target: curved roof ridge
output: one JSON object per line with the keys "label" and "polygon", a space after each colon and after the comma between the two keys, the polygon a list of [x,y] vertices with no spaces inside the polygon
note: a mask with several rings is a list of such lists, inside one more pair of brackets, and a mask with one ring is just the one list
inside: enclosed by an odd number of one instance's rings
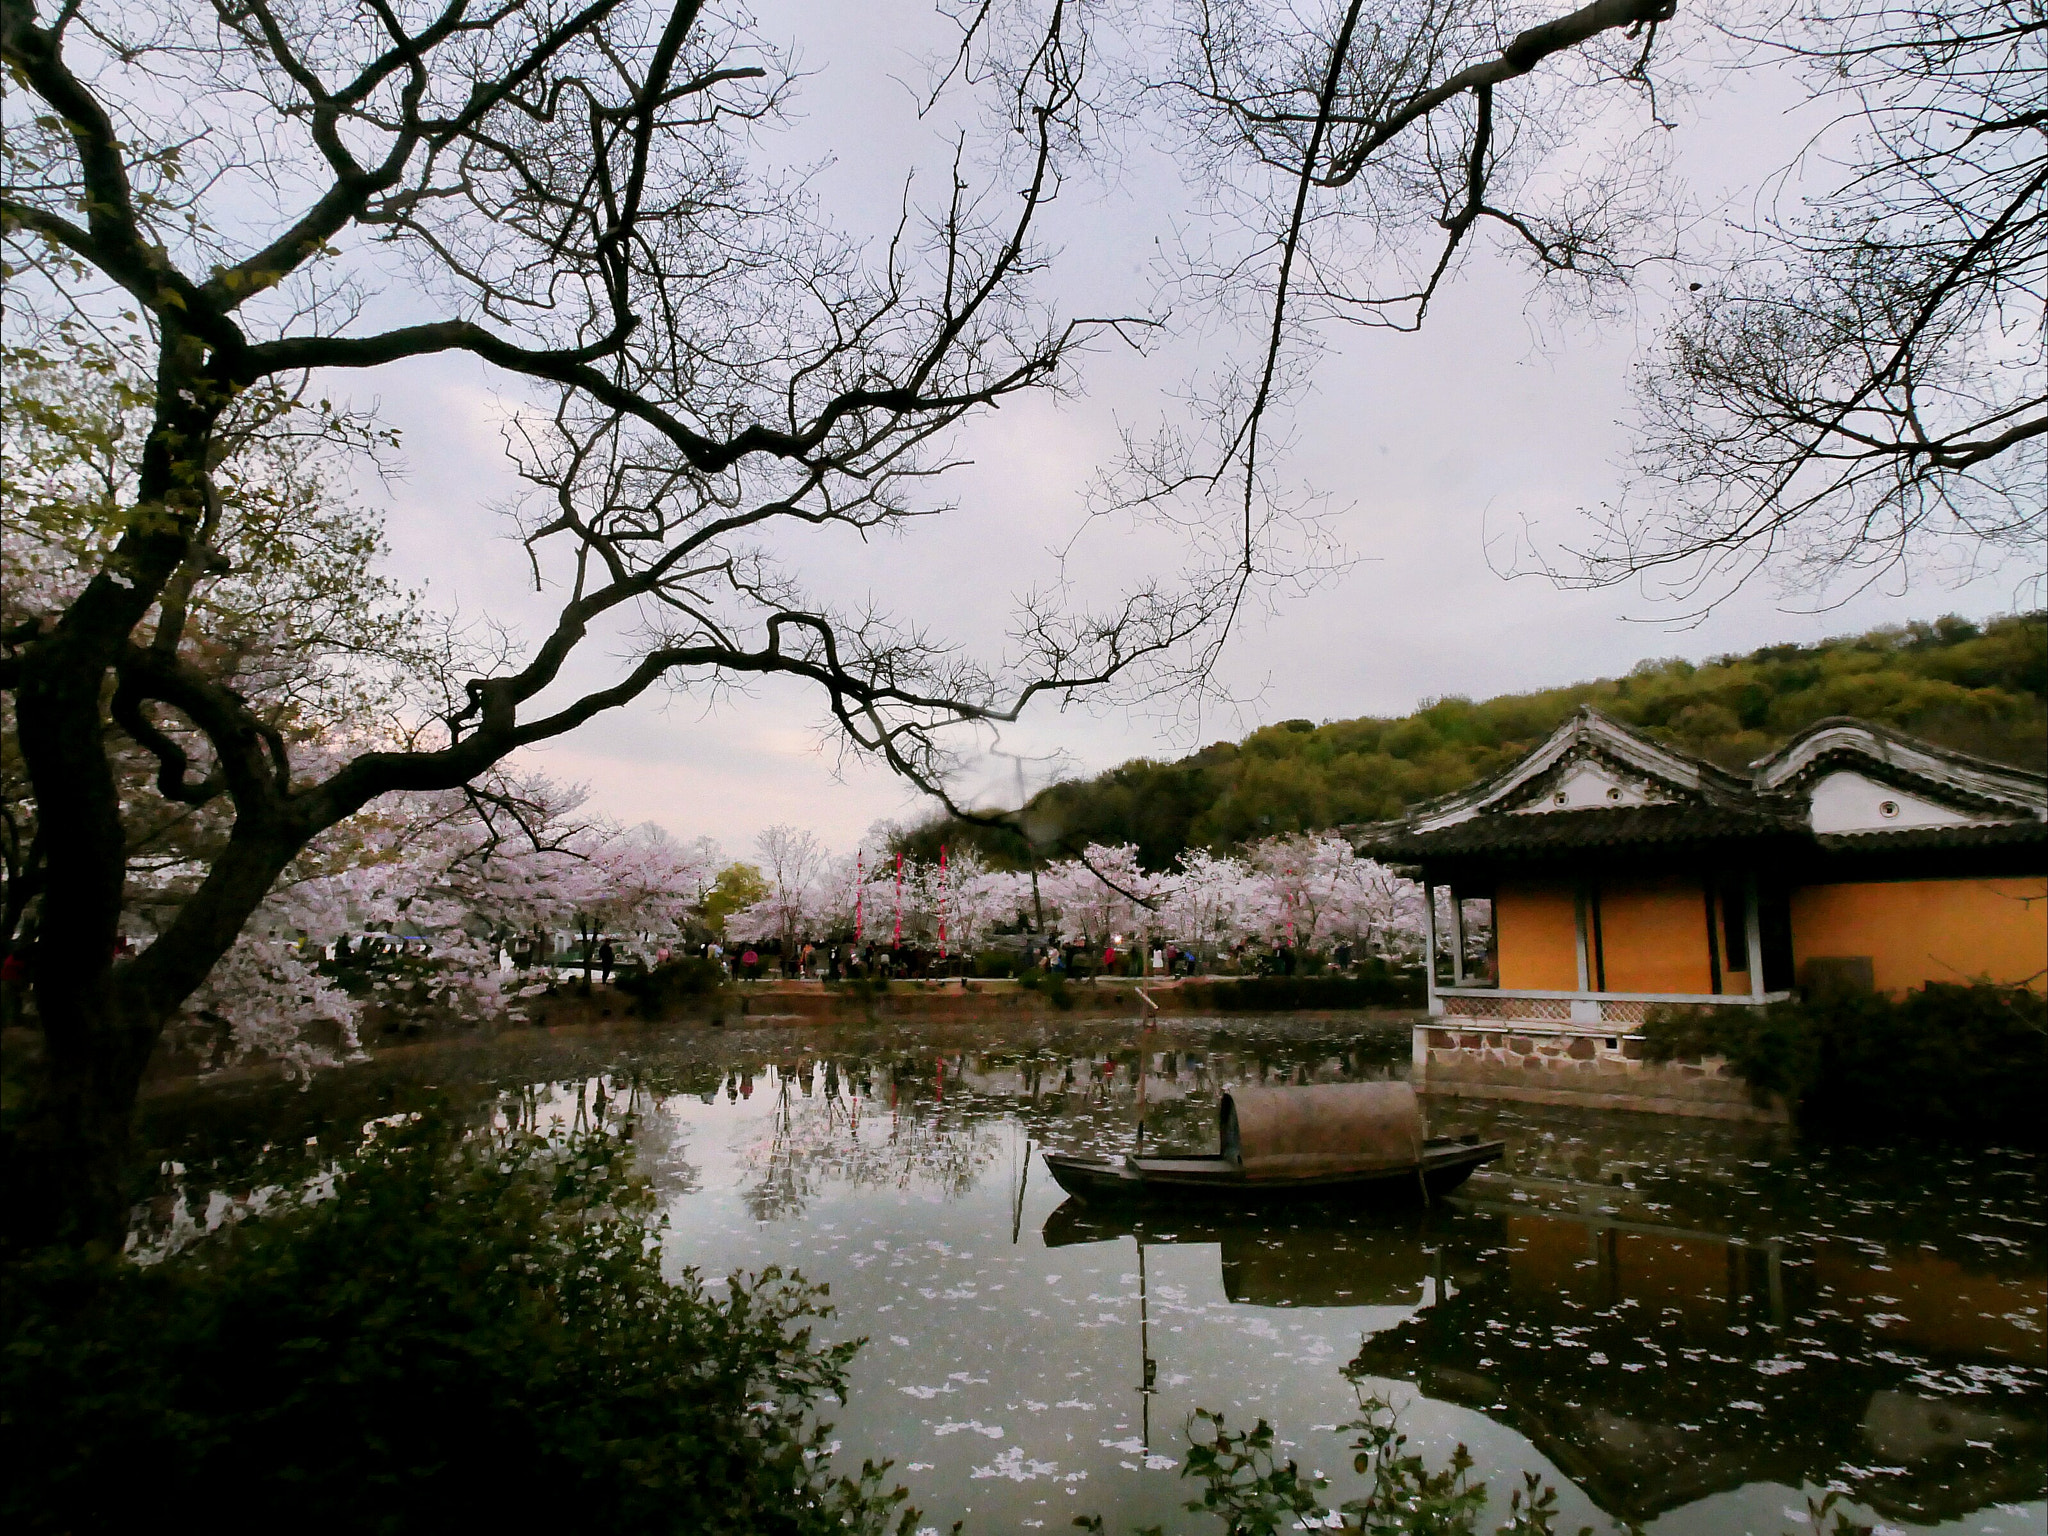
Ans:
{"label": "curved roof ridge", "polygon": [[1761,794],[1793,789],[1827,763],[1845,756],[1862,759],[1881,775],[1902,774],[1925,785],[1987,804],[2013,807],[2041,819],[2048,819],[2048,774],[1944,746],[1879,723],[1846,716],[1832,716],[1814,722],[1751,766],[1753,782]]}
{"label": "curved roof ridge", "polygon": [[1508,796],[1566,758],[1576,746],[1606,747],[1623,761],[1630,770],[1712,800],[1746,802],[1755,792],[1749,780],[1685,749],[1669,744],[1588,704],[1581,704],[1542,740],[1498,772],[1472,785],[1413,804],[1397,821],[1413,824],[1480,810]]}
{"label": "curved roof ridge", "polygon": [[1892,743],[1910,747],[1956,764],[1997,774],[2010,774],[2025,780],[2048,785],[2048,772],[1947,746],[1884,723],[1846,715],[1832,715],[1811,722],[1770,752],[1751,761],[1752,771],[1788,756],[1808,739],[1831,730],[1856,730]]}
{"label": "curved roof ridge", "polygon": [[[1975,833],[1964,842],[2023,841],[2048,828],[2048,776],[1934,744],[1885,725],[1842,715],[1815,721],[1743,772],[1729,770],[1582,703],[1539,743],[1500,771],[1460,790],[1420,802],[1396,819],[1346,829],[1362,849],[1376,847],[1389,857],[1417,857],[1427,848],[1546,847],[1626,841],[1689,841],[1741,836],[1792,834],[1812,837],[1810,791],[1826,774],[1845,770],[1942,803],[1970,818],[1970,829],[1939,830],[1907,840],[1914,845]],[[1669,804],[1552,808],[1533,803],[1576,761],[1591,761],[1607,773],[1638,777],[1671,792]],[[1991,837],[1988,824],[2023,823]]]}

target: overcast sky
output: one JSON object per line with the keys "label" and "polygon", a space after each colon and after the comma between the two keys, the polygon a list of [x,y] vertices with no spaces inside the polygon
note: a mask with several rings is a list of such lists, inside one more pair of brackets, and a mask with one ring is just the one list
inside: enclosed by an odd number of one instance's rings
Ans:
{"label": "overcast sky", "polygon": [[[1598,326],[1532,307],[1525,273],[1483,253],[1436,308],[1421,335],[1336,335],[1296,416],[1289,475],[1329,495],[1357,564],[1344,576],[1255,620],[1236,637],[1224,671],[1245,708],[1209,712],[1196,732],[1153,715],[1042,712],[1006,736],[1003,748],[1088,773],[1138,755],[1170,757],[1272,720],[1403,713],[1433,695],[1487,696],[1623,672],[1644,656],[1708,656],[1956,612],[1980,618],[2039,600],[2010,569],[1962,583],[1930,574],[1839,601],[1752,584],[1701,620],[1643,590],[1583,591],[1508,573],[1525,526],[1554,548],[1586,532],[1580,516],[1621,489],[1629,368],[1656,332],[1663,306],[1653,280],[1630,315]],[[962,445],[972,459],[947,492],[958,509],[871,549],[831,539],[807,551],[803,572],[824,595],[849,603],[870,595],[971,643],[996,643],[1013,595],[1050,567],[1044,552],[1072,533],[1091,470],[1113,451],[1119,422],[1143,422],[1201,341],[1153,365],[1102,357],[1082,398],[1008,405]],[[605,715],[530,759],[558,778],[589,783],[595,805],[626,823],[653,820],[683,838],[709,834],[740,855],[767,824],[795,822],[848,849],[877,818],[915,819],[924,808],[884,771],[840,761],[820,733],[821,701],[805,688],[773,682],[706,708],[653,701]],[[460,612],[540,619],[521,553],[478,508],[513,494],[497,430],[505,405],[486,370],[451,358],[380,372],[351,386],[407,432],[406,477],[375,494],[388,506],[396,572]],[[764,12],[765,30],[796,42],[807,71],[794,126],[766,149],[793,164],[822,162],[818,188],[846,225],[886,236],[911,164],[930,171],[946,152],[945,123],[918,120],[909,85],[945,38],[923,3],[863,6],[780,4]],[[1677,116],[1677,165],[1695,207],[1738,218],[1808,130],[1782,78],[1703,88]],[[1171,230],[1184,193],[1142,150],[1115,185],[1081,188],[1060,205],[1057,294],[1078,309],[1144,287],[1154,234]],[[1103,527],[1082,548],[1084,566],[1107,587],[1161,559],[1158,537]],[[979,788],[998,799],[1010,771],[993,758]]]}

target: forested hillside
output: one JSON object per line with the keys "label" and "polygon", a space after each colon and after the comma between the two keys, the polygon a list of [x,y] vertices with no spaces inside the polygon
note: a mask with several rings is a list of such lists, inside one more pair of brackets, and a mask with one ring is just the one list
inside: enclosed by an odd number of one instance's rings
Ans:
{"label": "forested hillside", "polygon": [[[1880,722],[1939,743],[2039,770],[2048,762],[2048,612],[1977,625],[1953,617],[1809,645],[1781,645],[1695,664],[1682,659],[1646,660],[1625,676],[1486,700],[1446,697],[1401,718],[1282,722],[1171,763],[1136,759],[1089,780],[1056,784],[1033,799],[1024,816],[1041,854],[1055,856],[1091,843],[1136,842],[1147,868],[1163,868],[1188,847],[1224,848],[1271,834],[1389,818],[1416,801],[1462,787],[1511,763],[1583,703],[1730,767],[1741,767],[1818,718],[1842,714]],[[1027,855],[1024,840],[1014,834],[937,821],[916,830],[907,842],[928,857],[939,841],[978,846],[994,860],[1017,863]]]}

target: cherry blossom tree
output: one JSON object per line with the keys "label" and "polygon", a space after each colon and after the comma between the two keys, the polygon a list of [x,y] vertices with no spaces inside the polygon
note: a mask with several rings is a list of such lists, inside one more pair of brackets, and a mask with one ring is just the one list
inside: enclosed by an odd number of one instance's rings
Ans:
{"label": "cherry blossom tree", "polygon": [[1169,933],[1212,964],[1219,950],[1233,945],[1246,935],[1257,897],[1247,864],[1241,859],[1195,848],[1180,856],[1175,878],[1171,880],[1162,911]]}
{"label": "cherry blossom tree", "polygon": [[925,903],[926,888],[916,860],[890,852],[870,867],[863,902],[868,941],[884,945],[900,941],[918,945],[929,926],[935,932],[934,915]]}
{"label": "cherry blossom tree", "polygon": [[1302,835],[1267,838],[1251,845],[1247,862],[1257,893],[1258,938],[1309,950],[1317,947],[1322,922],[1338,899],[1350,850],[1341,840]]}
{"label": "cherry blossom tree", "polygon": [[874,856],[864,849],[842,855],[825,855],[804,906],[805,933],[814,939],[843,940],[854,936],[858,918],[866,917],[864,882]]}
{"label": "cherry blossom tree", "polygon": [[1289,835],[1256,841],[1247,851],[1246,874],[1255,894],[1246,915],[1245,937],[1271,942],[1283,941],[1317,951],[1339,941],[1353,942],[1377,953],[1397,953],[1421,942],[1421,887],[1372,861],[1359,858],[1347,838],[1327,833]]}
{"label": "cherry blossom tree", "polygon": [[[992,869],[978,852],[969,848],[951,854],[946,872],[944,890],[949,946],[955,953],[971,954],[982,947],[995,926],[1016,921],[1030,906],[1029,876],[1018,872]],[[935,878],[938,872],[934,866],[930,872]]]}
{"label": "cherry blossom tree", "polygon": [[948,949],[966,955],[978,949],[996,925],[1026,920],[1042,905],[1049,929],[1083,942],[1174,940],[1212,959],[1220,948],[1287,941],[1311,951],[1348,941],[1367,953],[1404,961],[1419,955],[1424,940],[1421,886],[1373,861],[1359,858],[1347,840],[1335,834],[1296,834],[1254,842],[1239,856],[1193,849],[1163,874],[1143,870],[1134,845],[1090,845],[1074,858],[1053,861],[1038,872],[1036,897],[1030,872],[993,869],[973,850],[949,856],[943,875],[938,860],[904,859],[899,867],[893,855],[830,857],[814,839],[785,827],[763,837],[763,859],[786,871],[769,896],[729,918],[728,931],[735,939],[828,939],[852,934],[857,899],[864,914],[865,939],[885,943],[896,933],[899,907],[903,943],[936,948],[943,914]]}
{"label": "cherry blossom tree", "polygon": [[1375,954],[1401,958],[1420,952],[1422,930],[1421,887],[1372,861],[1359,858],[1346,840],[1333,834],[1301,834],[1255,842],[1240,856],[1190,850],[1170,873],[1151,875],[1138,868],[1134,849],[1089,848],[1087,858],[1055,862],[1040,878],[1048,905],[1057,909],[1063,929],[1096,939],[1118,931],[1170,937],[1213,959],[1217,949],[1287,941],[1309,950],[1348,940]]}
{"label": "cherry blossom tree", "polygon": [[1117,935],[1139,935],[1157,931],[1160,922],[1158,908],[1171,886],[1171,877],[1146,872],[1139,863],[1136,844],[1107,846],[1091,844],[1076,858],[1054,862],[1040,875],[1039,886],[1045,907],[1057,913],[1061,934],[1093,943],[1106,943]]}
{"label": "cherry blossom tree", "polygon": [[[354,1050],[364,1007],[370,1001],[398,1002],[391,978],[374,978],[367,997],[351,996],[320,963],[338,938],[380,931],[423,944],[422,962],[407,971],[407,1006],[439,1008],[454,1018],[480,1023],[517,1008],[497,963],[498,947],[514,934],[543,934],[571,922],[591,936],[608,931],[673,931],[691,907],[715,850],[677,843],[656,826],[620,830],[581,814],[584,793],[534,777],[494,780],[474,790],[394,798],[312,845],[280,882],[172,1026],[175,1035],[204,1047],[214,1067],[257,1056],[281,1062],[298,1075]],[[132,920],[144,941],[189,895],[189,877],[138,890]]]}
{"label": "cherry blossom tree", "polygon": [[581,942],[584,978],[587,983],[597,948],[607,933],[660,934],[677,933],[687,915],[700,904],[702,891],[717,865],[717,846],[702,839],[680,844],[655,823],[645,823],[623,832],[602,826],[583,831],[564,849],[572,862],[562,871],[568,904],[573,909]]}
{"label": "cherry blossom tree", "polygon": [[1340,930],[1369,953],[1406,963],[1420,957],[1425,941],[1423,889],[1419,883],[1399,875],[1373,860],[1358,860],[1348,907]]}

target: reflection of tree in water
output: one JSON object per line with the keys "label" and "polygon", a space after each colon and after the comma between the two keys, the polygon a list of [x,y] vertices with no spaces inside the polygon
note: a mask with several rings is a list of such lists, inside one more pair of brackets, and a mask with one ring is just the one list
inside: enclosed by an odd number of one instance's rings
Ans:
{"label": "reflection of tree in water", "polygon": [[693,1193],[702,1187],[702,1169],[686,1160],[684,1125],[668,1106],[667,1096],[655,1093],[638,1072],[561,1082],[525,1084],[500,1096],[497,1118],[509,1129],[544,1134],[556,1126],[576,1134],[602,1131],[633,1145],[634,1167],[663,1197]]}
{"label": "reflection of tree in water", "polygon": [[[241,1083],[145,1097],[138,1111],[138,1131],[157,1161],[185,1165],[177,1187],[228,1191],[301,1181],[358,1141],[367,1120],[428,1108],[478,1126],[523,1084],[568,1084],[602,1075],[619,1084],[636,1078],[646,1100],[675,1096],[744,1098],[733,1070],[743,1053],[752,1057],[747,1078],[777,1056],[788,1031],[720,1032],[694,1029],[643,1035],[624,1045],[615,1037],[519,1032],[425,1056],[397,1055],[341,1071],[318,1073],[309,1084]],[[900,1061],[924,1097],[932,1097],[935,1055],[1008,1064],[1035,1057],[1040,1080],[1022,1101],[1053,1125],[1058,1111],[1050,1093],[1073,1061],[1110,1055],[1121,1065],[1134,1061],[1140,1036],[1136,1027],[1111,1023],[982,1020],[960,1025],[807,1027],[802,1051],[786,1050],[779,1060],[815,1059],[838,1065],[841,1097],[887,1098],[886,1066]],[[1176,1063],[1223,1063],[1223,1077],[1254,1073],[1262,1061],[1270,1081],[1278,1074],[1377,1076],[1407,1058],[1407,1028],[1336,1025],[1327,1020],[1241,1017],[1228,1020],[1164,1020],[1145,1036],[1149,1051],[1175,1053]],[[1098,1110],[1128,1102],[1134,1088],[1127,1065],[1106,1086],[1095,1084]],[[950,1064],[945,1098],[949,1114],[957,1099]],[[863,1066],[876,1077],[865,1085],[846,1081]]]}
{"label": "reflection of tree in water", "polygon": [[621,1132],[635,1145],[635,1165],[664,1197],[695,1193],[703,1186],[702,1169],[687,1159],[687,1134],[684,1122],[674,1111],[669,1097],[636,1077],[629,1080],[627,1097],[620,1108]]}
{"label": "reflection of tree in water", "polygon": [[746,1205],[757,1221],[798,1216],[826,1185],[907,1189],[915,1185],[934,1186],[944,1198],[963,1196],[998,1155],[1003,1140],[988,1112],[976,1113],[967,1103],[921,1102],[908,1071],[863,1061],[828,1061],[803,1061],[790,1068],[763,1067],[759,1076],[775,1095],[769,1144],[747,1160]]}
{"label": "reflection of tree in water", "polygon": [[1081,1051],[1050,1042],[990,1050],[908,1051],[790,1056],[780,1061],[727,1062],[706,1096],[736,1104],[762,1091],[774,1095],[769,1138],[746,1160],[748,1210],[760,1221],[799,1215],[827,1184],[904,1189],[922,1185],[950,1198],[967,1193],[1009,1139],[996,1126],[1004,1121],[1040,1145],[1117,1150],[1135,1138],[1140,1071],[1146,1084],[1148,1136],[1194,1147],[1214,1142],[1215,1095],[1232,1082],[1340,1080],[1386,1076],[1391,1052],[1384,1031],[1366,1031],[1353,1038],[1273,1042],[1221,1031],[1162,1030]]}
{"label": "reflection of tree in water", "polygon": [[536,1080],[493,1092],[485,1089],[457,1098],[420,1095],[379,1106],[385,1113],[325,1123],[317,1135],[240,1149],[192,1167],[167,1159],[161,1162],[157,1189],[137,1209],[131,1224],[132,1252],[153,1258],[167,1256],[209,1231],[263,1211],[324,1195],[341,1157],[358,1149],[375,1128],[418,1114],[436,1115],[468,1136],[604,1132],[636,1145],[636,1167],[666,1193],[690,1193],[701,1186],[701,1172],[682,1157],[681,1126],[645,1088],[636,1073],[561,1080]]}

